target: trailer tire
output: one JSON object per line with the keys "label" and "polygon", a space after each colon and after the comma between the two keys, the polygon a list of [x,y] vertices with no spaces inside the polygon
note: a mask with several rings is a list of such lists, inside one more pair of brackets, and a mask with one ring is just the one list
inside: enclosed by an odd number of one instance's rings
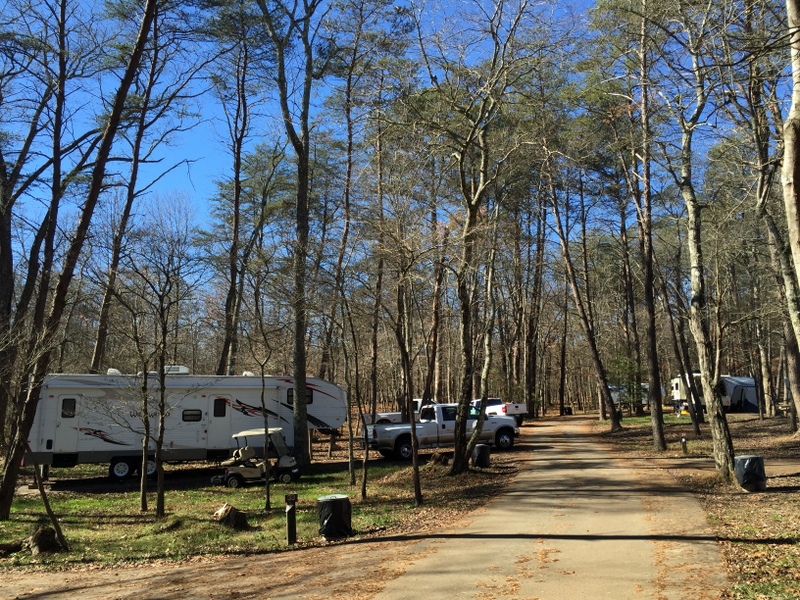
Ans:
{"label": "trailer tire", "polygon": [[156,463],[154,457],[148,457],[146,470],[147,468],[146,476],[150,478],[155,478],[157,473]]}
{"label": "trailer tire", "polygon": [[226,480],[226,486],[230,488],[234,488],[234,489],[242,487],[244,484],[244,480],[242,476],[237,474],[234,474],[229,476]]}
{"label": "trailer tire", "polygon": [[497,431],[495,439],[495,443],[498,449],[504,451],[511,450],[514,445],[514,433],[512,429],[505,427]]}
{"label": "trailer tire", "polygon": [[403,435],[396,441],[394,453],[396,458],[403,460],[411,460],[413,456],[413,447],[411,437],[407,435]]}
{"label": "trailer tire", "polygon": [[278,477],[278,481],[284,484],[288,484],[292,482],[293,478],[292,474],[288,472],[283,472],[285,473],[281,473]]}
{"label": "trailer tire", "polygon": [[109,477],[114,480],[121,481],[128,478],[135,472],[135,468],[129,460],[124,458],[112,458],[109,469]]}

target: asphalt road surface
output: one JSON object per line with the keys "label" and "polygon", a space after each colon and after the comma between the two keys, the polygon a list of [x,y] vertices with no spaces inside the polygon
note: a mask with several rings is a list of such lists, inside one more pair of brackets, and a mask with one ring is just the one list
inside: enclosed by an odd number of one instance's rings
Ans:
{"label": "asphalt road surface", "polygon": [[525,465],[509,491],[475,514],[463,527],[428,537],[413,550],[419,558],[409,562],[403,575],[389,582],[375,598],[389,600],[413,597],[442,598],[515,598],[544,600],[613,599],[701,600],[719,597],[727,582],[716,544],[698,502],[645,459],[629,462],[618,460],[582,435],[587,425],[586,418],[574,418],[546,421],[534,427],[533,451],[520,458]]}

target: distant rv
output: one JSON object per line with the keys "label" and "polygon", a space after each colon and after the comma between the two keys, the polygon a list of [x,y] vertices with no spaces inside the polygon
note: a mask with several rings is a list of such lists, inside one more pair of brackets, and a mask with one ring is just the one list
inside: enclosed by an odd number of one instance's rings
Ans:
{"label": "distant rv", "polygon": [[[751,377],[741,377],[725,375],[719,378],[724,392],[721,396],[723,411],[728,412],[758,413],[758,396],[755,379]],[[676,406],[687,403],[689,398],[689,387],[679,377],[671,379],[671,384],[673,400]],[[705,400],[702,396],[702,390],[699,371],[692,374],[697,389],[701,397],[701,403],[705,411]]]}
{"label": "distant rv", "polygon": [[[141,388],[141,375],[124,375],[111,368],[107,374],[55,374],[45,377],[29,440],[30,452],[25,455],[25,462],[35,461],[44,467],[73,467],[80,464],[109,463],[109,476],[122,480],[140,469],[143,434]],[[293,408],[294,378],[290,376],[266,377],[263,382],[264,403],[262,408],[262,377],[252,375],[232,376],[192,375],[185,366],[168,367],[165,386],[167,410],[163,454],[164,461],[176,462],[206,460],[213,461],[228,458],[237,447],[231,436],[238,431],[263,427],[265,407],[270,427],[281,427],[288,446],[294,446]],[[307,378],[307,408],[309,429],[327,431],[340,429],[346,420],[346,399],[344,391],[335,384],[315,378]],[[152,425],[151,436],[155,434],[159,390],[157,374],[151,372],[148,376],[149,413]],[[156,470],[152,455],[148,464],[148,475]],[[153,453],[156,447],[151,439],[148,450]]]}

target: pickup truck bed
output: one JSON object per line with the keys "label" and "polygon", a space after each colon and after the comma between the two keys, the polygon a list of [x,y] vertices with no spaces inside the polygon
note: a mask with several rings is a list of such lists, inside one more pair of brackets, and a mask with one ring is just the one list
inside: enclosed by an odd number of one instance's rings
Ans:
{"label": "pickup truck bed", "polygon": [[[509,416],[515,418],[518,426],[522,425],[524,418],[528,413],[526,405],[517,403],[505,402],[500,398],[487,398],[486,407],[486,415]],[[481,403],[481,399],[477,399],[472,402],[473,406],[480,410]]]}

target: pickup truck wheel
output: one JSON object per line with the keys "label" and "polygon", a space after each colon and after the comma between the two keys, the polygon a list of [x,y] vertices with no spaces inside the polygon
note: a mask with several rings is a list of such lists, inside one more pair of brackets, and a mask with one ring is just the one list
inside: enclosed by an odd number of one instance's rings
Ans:
{"label": "pickup truck wheel", "polygon": [[520,427],[522,426],[524,421],[524,417],[522,416],[517,416],[516,419],[517,426]]}
{"label": "pickup truck wheel", "polygon": [[403,436],[396,441],[395,448],[395,455],[398,459],[405,460],[411,460],[413,456],[413,448],[411,438],[407,436]]}
{"label": "pickup truck wheel", "polygon": [[504,451],[513,449],[514,443],[514,434],[512,429],[504,428],[499,430],[496,434],[495,443],[498,449]]}

